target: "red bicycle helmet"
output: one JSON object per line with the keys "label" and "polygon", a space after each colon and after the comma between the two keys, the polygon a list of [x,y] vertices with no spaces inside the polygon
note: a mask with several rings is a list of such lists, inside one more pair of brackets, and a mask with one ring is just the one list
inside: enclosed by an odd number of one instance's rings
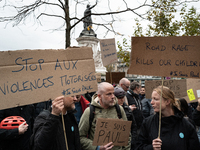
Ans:
{"label": "red bicycle helmet", "polygon": [[23,118],[19,116],[10,116],[6,118],[1,121],[0,125],[0,129],[14,129],[19,127],[19,125],[20,125],[24,122],[25,122],[24,118]]}

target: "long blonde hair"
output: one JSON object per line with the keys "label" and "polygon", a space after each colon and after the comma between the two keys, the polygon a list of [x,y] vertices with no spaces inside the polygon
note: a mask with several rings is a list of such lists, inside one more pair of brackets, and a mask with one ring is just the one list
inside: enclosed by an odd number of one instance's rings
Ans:
{"label": "long blonde hair", "polygon": [[171,104],[171,106],[175,106],[175,107],[179,108],[179,105],[177,99],[176,100],[174,92],[167,87],[165,86],[163,86],[163,90],[162,91],[162,86],[159,86],[153,89],[155,90],[152,91],[156,91],[161,97],[161,90],[162,92],[162,98],[165,100],[169,99]]}

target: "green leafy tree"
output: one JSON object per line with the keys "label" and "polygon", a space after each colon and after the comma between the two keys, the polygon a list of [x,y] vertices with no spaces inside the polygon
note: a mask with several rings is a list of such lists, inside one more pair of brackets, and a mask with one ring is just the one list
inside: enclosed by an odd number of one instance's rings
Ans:
{"label": "green leafy tree", "polygon": [[200,34],[200,13],[199,15],[194,7],[190,8],[188,12],[187,13],[185,9],[186,7],[186,6],[182,8],[183,12],[182,14],[181,12],[182,21],[181,19],[180,25],[181,27],[180,28],[182,32],[182,36],[199,36]]}
{"label": "green leafy tree", "polygon": [[129,67],[130,55],[130,51],[131,47],[132,46],[128,45],[127,40],[125,37],[123,40],[123,45],[122,47],[118,40],[117,44],[119,51],[117,52],[117,56],[121,62],[121,63],[125,63],[127,67],[128,65]]}

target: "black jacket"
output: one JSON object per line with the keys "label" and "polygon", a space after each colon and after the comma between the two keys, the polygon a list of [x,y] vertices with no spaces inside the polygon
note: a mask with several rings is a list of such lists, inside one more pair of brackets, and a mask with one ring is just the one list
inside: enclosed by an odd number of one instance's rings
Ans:
{"label": "black jacket", "polygon": [[128,121],[132,121],[131,128],[131,137],[132,135],[131,142],[131,150],[134,150],[135,146],[135,142],[137,138],[137,127],[135,119],[135,117],[134,117],[132,112],[128,105],[125,103],[123,103],[122,107],[123,107],[126,114],[127,118]]}
{"label": "black jacket", "polygon": [[[176,107],[174,107],[175,113],[175,115],[167,117],[163,117],[161,120],[161,132],[160,137],[162,141],[162,145],[161,149],[164,150],[200,150],[198,138],[195,129],[190,122],[183,117],[183,113],[179,111]],[[159,117],[159,113],[156,113],[156,114],[147,118],[145,118],[143,124],[142,124],[140,133],[138,137],[136,150],[153,150],[152,143],[152,141],[158,137]]]}
{"label": "black jacket", "polygon": [[[33,147],[34,150],[66,150],[66,146],[65,141],[62,120],[61,116],[56,116],[51,114],[49,110],[45,110],[39,114],[35,120],[34,125],[33,132],[34,136]],[[64,119],[66,134],[67,138],[68,148],[70,150],[80,150],[80,141],[79,134],[78,125],[74,116],[73,112],[71,111],[66,113],[68,114],[64,115],[63,114]]]}
{"label": "black jacket", "polygon": [[192,114],[192,118],[196,125],[196,126],[200,126],[200,111],[198,111],[195,109]]}
{"label": "black jacket", "polygon": [[154,114],[154,110],[151,104],[151,99],[143,98],[141,101],[142,107],[142,111],[143,115],[145,118],[149,116]]}
{"label": "black jacket", "polygon": [[142,113],[142,106],[141,102],[139,98],[139,95],[138,95],[131,90],[129,90],[126,95],[128,102],[129,105],[133,105],[133,104],[137,107],[134,111],[133,109],[133,114],[135,118],[137,126],[137,127],[139,130],[142,123],[144,117]]}
{"label": "black jacket", "polygon": [[18,128],[9,130],[4,129],[0,129],[0,150],[29,150],[29,140],[32,133],[32,129],[34,120],[34,106],[32,105],[27,105],[25,106],[21,106],[7,109],[1,110],[0,111],[0,122],[7,117],[12,116],[20,116],[25,119],[26,123],[30,126],[28,126],[28,130],[23,134],[19,135],[19,133]]}

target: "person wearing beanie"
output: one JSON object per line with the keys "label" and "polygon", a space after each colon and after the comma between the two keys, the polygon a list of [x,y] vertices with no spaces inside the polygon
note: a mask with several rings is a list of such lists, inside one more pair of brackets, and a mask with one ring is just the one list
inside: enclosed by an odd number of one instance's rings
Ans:
{"label": "person wearing beanie", "polygon": [[135,146],[135,142],[137,137],[137,126],[135,120],[135,118],[133,114],[131,109],[129,107],[125,102],[125,96],[126,92],[120,87],[115,87],[114,90],[114,94],[118,100],[118,104],[122,106],[126,114],[128,121],[132,121],[131,128],[131,137],[132,135],[131,144],[131,150],[134,150]]}

